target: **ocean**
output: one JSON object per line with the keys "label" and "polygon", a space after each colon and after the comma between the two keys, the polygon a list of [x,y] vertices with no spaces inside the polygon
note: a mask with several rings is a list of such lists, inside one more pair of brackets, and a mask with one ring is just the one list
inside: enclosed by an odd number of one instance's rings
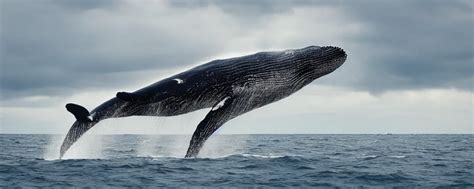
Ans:
{"label": "ocean", "polygon": [[216,187],[220,188],[235,187],[291,187],[296,188],[325,187],[329,188],[338,187],[346,188],[363,187],[435,188],[440,187],[474,188],[474,135],[284,135],[215,135],[206,144],[199,158],[183,159],[190,137],[183,135],[87,135],[71,148],[62,161],[58,159],[59,146],[63,136],[57,135],[18,135],[2,134],[0,138],[0,188],[27,187],[59,188],[72,187],[111,188],[172,187],[176,188],[187,187]]}

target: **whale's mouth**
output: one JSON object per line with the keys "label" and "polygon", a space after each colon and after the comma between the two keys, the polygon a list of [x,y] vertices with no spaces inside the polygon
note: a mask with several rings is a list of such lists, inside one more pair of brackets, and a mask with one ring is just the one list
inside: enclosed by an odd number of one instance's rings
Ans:
{"label": "whale's mouth", "polygon": [[301,49],[300,59],[303,60],[303,64],[306,64],[312,70],[315,75],[312,75],[317,78],[332,72],[342,65],[345,61],[347,57],[346,53],[341,47],[327,46],[322,47],[316,46],[310,46],[305,48]]}
{"label": "whale's mouth", "polygon": [[346,53],[342,48],[330,46],[326,46],[319,49],[318,58],[321,61],[317,62],[316,61],[317,69],[320,69],[320,72],[327,74],[332,72],[338,68],[344,63],[347,58],[347,54]]}
{"label": "whale's mouth", "polygon": [[321,57],[327,59],[340,60],[338,61],[344,60],[340,63],[343,63],[347,57],[347,55],[345,51],[341,48],[340,47],[326,46],[327,47],[323,47],[320,49],[322,52]]}
{"label": "whale's mouth", "polygon": [[309,56],[313,58],[313,60],[319,60],[319,63],[327,62],[327,61],[336,59],[340,61],[345,59],[347,58],[347,54],[346,53],[342,48],[334,46],[322,46],[324,47],[316,46],[311,46],[304,48],[300,49],[301,55],[305,56],[305,58]]}

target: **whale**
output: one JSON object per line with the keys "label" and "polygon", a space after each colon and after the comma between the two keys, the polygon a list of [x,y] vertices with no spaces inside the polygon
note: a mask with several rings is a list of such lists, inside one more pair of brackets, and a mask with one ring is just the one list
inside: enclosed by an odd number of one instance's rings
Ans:
{"label": "whale", "polygon": [[68,131],[60,148],[60,159],[81,136],[101,121],[107,119],[134,116],[176,116],[202,109],[211,108],[206,116],[197,126],[191,138],[185,157],[197,157],[206,140],[223,125],[234,118],[250,111],[285,98],[311,83],[315,80],[334,71],[344,63],[347,57],[346,52],[341,47],[327,46],[310,46],[305,48],[276,51],[267,51],[234,58],[214,60],[161,80],[138,90],[129,92],[125,91],[117,92],[113,98],[104,102],[91,111],[78,104],[70,103],[66,104],[66,109],[73,114],[76,120]]}

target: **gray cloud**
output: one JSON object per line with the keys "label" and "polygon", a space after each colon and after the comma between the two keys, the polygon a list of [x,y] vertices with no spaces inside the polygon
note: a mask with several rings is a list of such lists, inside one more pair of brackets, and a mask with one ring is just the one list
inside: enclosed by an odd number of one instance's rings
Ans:
{"label": "gray cloud", "polygon": [[402,2],[388,1],[380,3],[370,1],[354,3],[344,9],[350,14],[367,23],[371,31],[354,39],[368,48],[366,54],[372,61],[367,62],[365,78],[360,81],[360,86],[371,91],[378,91],[408,88],[414,89],[419,88],[448,87],[472,90],[474,53],[473,48],[473,32],[474,22],[472,1],[410,1]]}
{"label": "gray cloud", "polygon": [[210,6],[216,6],[224,12],[233,16],[246,19],[250,19],[252,21],[260,17],[288,12],[290,12],[293,7],[298,5],[298,2],[284,1],[274,1],[270,0],[252,1],[247,0],[241,1],[210,0],[204,0],[200,1],[170,1],[168,2],[170,6],[190,9],[207,7]]}
{"label": "gray cloud", "polygon": [[[2,93],[5,98],[33,95],[60,95],[70,93],[79,89],[94,87],[117,86],[113,83],[125,85],[140,78],[128,77],[127,72],[154,69],[164,69],[194,63],[203,56],[209,56],[217,46],[213,40],[207,41],[199,39],[187,42],[187,38],[198,37],[186,34],[181,31],[166,31],[169,25],[159,26],[153,29],[153,20],[149,20],[145,23],[140,23],[140,15],[125,12],[130,18],[114,18],[119,10],[113,9],[116,5],[98,4],[94,1],[77,3],[72,1],[39,1],[2,1],[2,32],[1,36],[2,72],[0,79],[2,83]],[[163,33],[154,33],[154,31],[163,31]],[[181,32],[177,36],[172,32]],[[181,28],[189,30],[186,26]]]}
{"label": "gray cloud", "polygon": [[[163,70],[196,64],[218,54],[251,49],[292,48],[310,45],[339,45],[347,49],[349,56],[348,63],[334,76],[319,82],[331,85],[340,85],[373,92],[381,92],[389,90],[429,88],[454,88],[472,91],[473,73],[473,3],[469,1],[423,1],[389,2],[361,1],[354,2],[328,1],[171,1],[159,5],[139,3],[132,1],[46,1],[1,1],[1,72],[0,76],[2,99],[40,95],[69,95],[75,92],[100,88],[119,88],[153,76],[137,74],[141,71]],[[348,30],[355,22],[363,29]]]}
{"label": "gray cloud", "polygon": [[83,0],[79,1],[71,0],[42,0],[43,2],[41,3],[50,3],[66,8],[74,10],[81,10],[81,11],[85,10],[96,9],[103,9],[114,8],[119,2],[120,1],[108,0]]}

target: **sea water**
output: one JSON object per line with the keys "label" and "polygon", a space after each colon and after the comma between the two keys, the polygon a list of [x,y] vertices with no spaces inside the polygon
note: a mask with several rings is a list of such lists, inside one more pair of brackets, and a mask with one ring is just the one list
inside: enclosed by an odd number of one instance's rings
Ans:
{"label": "sea water", "polygon": [[177,135],[90,135],[83,138],[71,148],[63,160],[58,160],[59,146],[64,136],[54,135],[0,135],[0,188],[17,187],[43,187],[47,188],[82,187],[100,188],[107,187],[302,187],[404,187],[449,187],[474,188],[474,142],[473,135],[217,135],[212,137],[202,150],[198,158],[183,159],[190,136]]}

